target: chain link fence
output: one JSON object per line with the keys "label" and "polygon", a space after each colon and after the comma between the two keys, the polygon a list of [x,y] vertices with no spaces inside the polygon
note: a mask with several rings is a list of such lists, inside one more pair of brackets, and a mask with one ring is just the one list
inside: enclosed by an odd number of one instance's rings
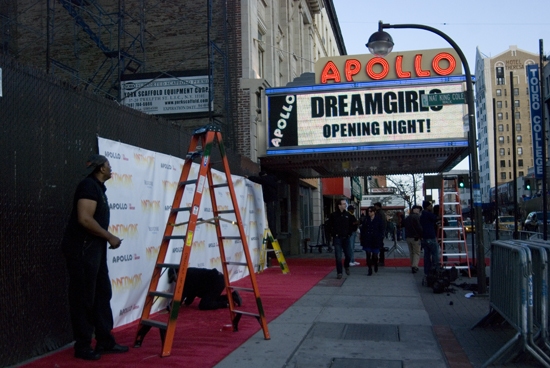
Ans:
{"label": "chain link fence", "polygon": [[[39,71],[22,66],[0,55],[3,95],[0,99],[0,147],[1,151],[0,202],[0,300],[2,332],[0,336],[0,366],[9,366],[40,355],[68,344],[72,339],[67,298],[67,276],[64,259],[60,249],[60,243],[77,183],[83,178],[84,164],[89,155],[97,152],[97,136],[179,157],[185,157],[193,129],[170,121],[143,114],[91,93],[77,90]],[[240,156],[227,152],[233,174],[243,175]],[[204,125],[209,121],[193,121],[193,126]],[[219,162],[214,168],[222,169]],[[221,160],[213,156],[213,162]]]}

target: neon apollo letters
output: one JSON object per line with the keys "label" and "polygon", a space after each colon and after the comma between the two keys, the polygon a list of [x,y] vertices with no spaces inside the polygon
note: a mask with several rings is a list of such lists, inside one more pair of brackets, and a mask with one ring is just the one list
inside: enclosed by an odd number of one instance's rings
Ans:
{"label": "neon apollo letters", "polygon": [[[320,78],[323,85],[331,81],[337,83],[342,83],[342,73],[345,78],[344,82],[350,82],[354,81],[353,77],[361,72],[361,62],[357,59],[347,59],[341,72],[333,61],[328,61],[322,69]],[[438,76],[447,76],[453,73],[457,64],[455,57],[449,53],[445,52],[440,52],[434,56],[431,62],[432,69]],[[365,64],[365,74],[372,80],[381,80],[387,77],[390,71],[390,65],[388,61],[381,57],[374,57]],[[394,70],[398,79],[412,78],[412,71],[404,70],[403,65],[403,55],[397,55],[395,61]],[[414,57],[414,69],[415,77],[428,77],[432,76],[432,71],[422,69],[422,62],[423,54],[416,54]],[[445,61],[449,64],[445,67],[441,67],[441,61]],[[374,70],[382,68],[379,71]]]}

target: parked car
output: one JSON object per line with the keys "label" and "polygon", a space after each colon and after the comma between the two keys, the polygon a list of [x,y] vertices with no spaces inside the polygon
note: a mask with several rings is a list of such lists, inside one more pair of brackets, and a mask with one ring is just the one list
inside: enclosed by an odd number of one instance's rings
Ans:
{"label": "parked car", "polygon": [[[514,218],[513,216],[500,216],[498,217],[499,229],[502,230],[513,230],[515,225]],[[496,220],[495,220],[492,225],[493,229],[496,229]]]}
{"label": "parked car", "polygon": [[463,222],[464,229],[466,233],[475,233],[475,226],[472,221],[473,220],[467,219],[466,218]]}
{"label": "parked car", "polygon": [[[541,227],[543,223],[543,212],[541,211],[535,211],[529,213],[524,223],[524,230],[529,231],[537,231],[541,230]],[[550,224],[550,211],[548,212],[547,213],[547,224]]]}

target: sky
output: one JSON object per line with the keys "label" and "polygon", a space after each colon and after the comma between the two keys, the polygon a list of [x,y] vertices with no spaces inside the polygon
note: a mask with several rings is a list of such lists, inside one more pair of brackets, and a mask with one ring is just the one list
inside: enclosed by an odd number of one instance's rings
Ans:
{"label": "sky", "polygon": [[[372,34],[378,30],[378,21],[393,24],[420,24],[436,28],[449,36],[460,48],[466,57],[472,74],[475,74],[475,56],[477,47],[485,56],[493,57],[507,50],[510,45],[515,45],[520,49],[539,55],[539,39],[543,40],[544,55],[550,55],[550,19],[548,9],[548,0],[528,0],[524,2],[507,0],[464,0],[460,1],[428,0],[419,1],[407,0],[333,0],[348,55],[365,54],[369,52],[365,45]],[[409,29],[385,29],[393,37],[394,45],[393,51],[403,51],[445,48],[452,47],[441,36],[425,30]],[[468,169],[467,159],[458,165],[456,169]]]}

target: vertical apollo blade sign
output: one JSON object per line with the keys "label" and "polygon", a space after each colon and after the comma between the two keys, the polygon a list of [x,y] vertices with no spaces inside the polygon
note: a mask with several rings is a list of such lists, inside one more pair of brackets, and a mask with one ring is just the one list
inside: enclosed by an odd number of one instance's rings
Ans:
{"label": "vertical apollo blade sign", "polygon": [[543,130],[544,128],[542,120],[542,105],[539,76],[539,66],[536,64],[526,66],[526,74],[527,72],[529,90],[532,131],[534,167],[534,174],[536,179],[543,179],[543,166],[545,162],[545,158],[543,156],[543,136]]}
{"label": "vertical apollo blade sign", "polygon": [[297,118],[296,99],[296,95],[284,95],[280,96],[273,96],[269,98],[269,119],[268,126],[269,138],[268,147],[283,147],[298,146]]}

